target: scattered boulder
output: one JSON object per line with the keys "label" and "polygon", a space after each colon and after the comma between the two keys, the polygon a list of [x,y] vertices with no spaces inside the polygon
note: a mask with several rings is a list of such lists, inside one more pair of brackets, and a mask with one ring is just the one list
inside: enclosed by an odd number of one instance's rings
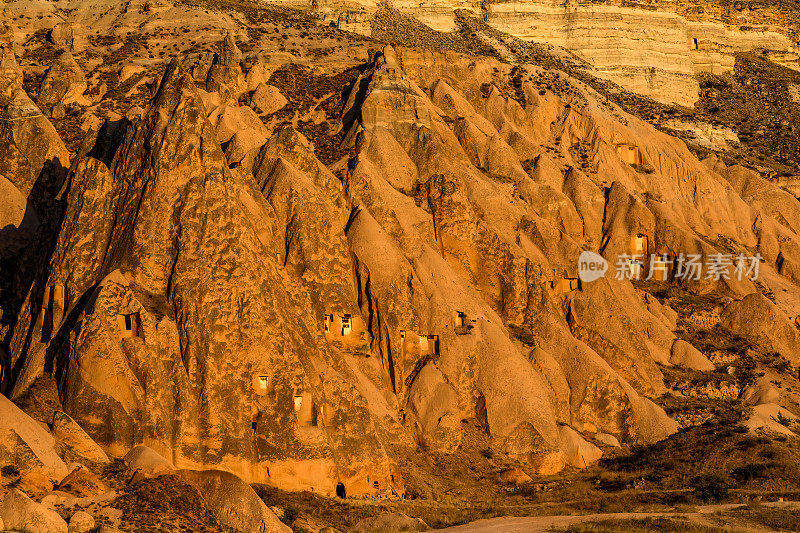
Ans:
{"label": "scattered boulder", "polygon": [[273,113],[285,107],[288,101],[280,92],[278,88],[261,82],[251,96],[251,106],[257,113],[268,115]]}
{"label": "scattered boulder", "polygon": [[136,471],[137,473],[146,477],[153,477],[174,472],[175,468],[170,462],[153,449],[143,445],[139,445],[131,449],[125,456],[123,460],[130,470]]}
{"label": "scattered boulder", "polygon": [[56,440],[80,457],[94,463],[108,463],[109,459],[107,455],[93,439],[67,414],[62,411],[55,411],[51,431]]}
{"label": "scattered boulder", "polygon": [[681,339],[676,339],[672,346],[670,359],[670,363],[688,369],[703,371],[712,371],[716,368],[713,363],[691,344]]}
{"label": "scattered boulder", "polygon": [[57,490],[72,494],[81,497],[94,496],[104,494],[108,490],[106,486],[98,476],[85,467],[80,467],[75,469],[62,480],[55,489]]}
{"label": "scattered boulder", "polygon": [[602,457],[602,451],[596,446],[587,441],[577,432],[568,426],[559,426],[560,447],[565,456],[567,463],[578,468],[584,468],[597,461]]}
{"label": "scattered boulder", "polygon": [[68,533],[87,533],[95,528],[95,520],[91,515],[83,511],[78,511],[69,519],[68,529]]}
{"label": "scattered boulder", "polygon": [[598,433],[594,435],[595,439],[600,442],[609,446],[616,447],[620,447],[619,440],[614,436],[610,434],[604,433]]}
{"label": "scattered boulder", "polygon": [[428,531],[430,528],[422,519],[409,516],[403,513],[397,512],[386,513],[376,516],[363,519],[350,529],[348,533],[393,533],[423,531]]}
{"label": "scattered boulder", "polygon": [[46,472],[49,479],[55,482],[59,481],[70,472],[55,450],[55,442],[52,436],[38,423],[31,418],[4,396],[0,395],[0,464],[13,464],[22,472],[30,470],[42,470]]}
{"label": "scattered boulder", "polygon": [[767,376],[763,376],[752,384],[745,388],[739,398],[747,405],[777,404],[780,398],[780,391],[773,386],[770,380]]}
{"label": "scattered boulder", "polygon": [[4,527],[11,530],[24,531],[30,533],[68,533],[68,525],[57,512],[34,501],[18,489],[11,489],[5,496],[0,504],[0,518],[4,522]]}
{"label": "scattered boulder", "polygon": [[37,468],[31,470],[27,470],[21,473],[20,479],[17,488],[29,495],[34,497],[38,497],[53,490],[54,484],[46,470]]}
{"label": "scattered boulder", "polygon": [[195,471],[191,470],[179,470],[178,475],[186,481],[196,487],[203,497],[211,511],[222,525],[247,533],[254,531],[282,533],[291,533],[291,529],[280,521],[248,484],[232,473],[218,470]]}
{"label": "scattered boulder", "polygon": [[498,482],[519,485],[531,482],[532,478],[519,468],[513,467],[502,471],[498,476]]}
{"label": "scattered boulder", "polygon": [[797,423],[798,417],[792,413],[776,404],[761,404],[753,407],[753,412],[744,424],[752,432],[757,432],[761,431],[769,433],[775,433],[794,437],[795,433],[788,427]]}

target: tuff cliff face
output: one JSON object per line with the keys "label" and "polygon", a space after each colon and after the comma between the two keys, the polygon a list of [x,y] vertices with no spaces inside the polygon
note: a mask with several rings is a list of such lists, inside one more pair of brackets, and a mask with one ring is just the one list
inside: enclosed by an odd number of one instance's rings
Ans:
{"label": "tuff cliff face", "polygon": [[[446,32],[457,29],[457,10],[464,10],[482,18],[490,27],[526,41],[562,47],[588,63],[596,76],[615,82],[633,92],[650,97],[660,102],[691,106],[698,100],[700,88],[695,76],[702,73],[723,74],[732,70],[736,53],[759,49],[769,50],[776,62],[797,69],[796,21],[791,10],[783,7],[750,9],[748,3],[740,3],[735,9],[698,2],[678,4],[670,2],[652,2],[632,5],[618,2],[558,2],[525,0],[511,1],[502,0],[479,2],[391,2],[393,8],[417,19],[433,29]],[[315,4],[325,17],[345,29],[371,35],[375,28],[369,14],[379,8],[371,3],[330,1]]]}
{"label": "tuff cliff face", "polygon": [[[92,468],[123,460],[131,481],[202,492],[205,510],[233,528],[286,529],[240,479],[258,487],[366,499],[442,496],[432,481],[458,461],[459,474],[503,466],[502,483],[575,472],[638,447],[678,442],[711,418],[727,426],[773,431],[796,405],[800,306],[800,203],[789,185],[731,160],[735,153],[710,142],[702,150],[657,128],[635,109],[662,109],[648,99],[623,109],[610,98],[619,87],[602,79],[616,79],[633,91],[688,95],[686,88],[644,87],[620,78],[617,64],[635,47],[642,62],[632,66],[635,79],[695,23],[687,9],[678,14],[613,6],[546,6],[547,18],[569,14],[570,38],[594,69],[561,50],[527,47],[512,23],[535,29],[544,12],[512,3],[489,4],[483,22],[458,14],[459,33],[441,34],[405,18],[401,26],[444,44],[438,48],[376,42],[332,28],[295,11],[214,11],[209,30],[175,54],[168,53],[186,21],[201,24],[202,6],[127,5],[110,26],[127,38],[122,46],[82,32],[78,19],[104,23],[106,14],[56,11],[63,20],[46,35],[18,16],[7,18],[0,39],[0,185],[9,200],[2,206],[2,405],[22,422],[1,422],[0,462],[13,458],[24,470],[64,484],[64,462],[77,460]],[[696,84],[707,58],[675,45],[679,66],[661,65]],[[639,47],[628,44],[641,13],[671,21]],[[608,268],[605,276],[590,280],[578,270],[585,253]],[[249,509],[232,512],[220,485],[243,495]],[[754,374],[753,367],[779,376],[781,392]],[[12,19],[29,41],[16,53]],[[688,255],[703,263],[696,276],[685,276]],[[143,36],[130,28],[158,22],[164,26]],[[698,394],[719,402],[708,419]],[[554,18],[545,24],[554,43],[561,31]],[[745,276],[736,258],[754,258]],[[656,76],[667,85],[685,82],[667,74]]]}

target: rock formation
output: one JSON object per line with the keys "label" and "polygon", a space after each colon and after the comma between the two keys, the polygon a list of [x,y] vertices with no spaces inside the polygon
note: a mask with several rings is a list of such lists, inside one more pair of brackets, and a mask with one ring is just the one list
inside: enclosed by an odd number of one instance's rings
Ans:
{"label": "rock formation", "polygon": [[[268,491],[312,491],[314,496],[379,499],[445,493],[421,475],[467,457],[484,457],[467,466],[505,491],[603,463],[600,457],[686,439],[684,407],[709,401],[712,416],[792,438],[799,399],[791,393],[800,359],[800,200],[759,167],[739,165],[718,145],[689,145],[615,103],[604,77],[633,90],[689,105],[698,86],[696,73],[727,64],[731,53],[780,36],[690,21],[687,14],[607,5],[468,2],[397,7],[448,30],[456,7],[471,8],[487,23],[530,40],[553,39],[594,65],[574,70],[532,60],[486,29],[437,37],[491,51],[491,55],[377,44],[351,35],[326,52],[300,53],[293,42],[340,35],[334,27],[318,28],[290,11],[247,11],[248,32],[237,17],[208,16],[217,43],[192,38],[185,54],[138,54],[180,20],[202,18],[196,6],[139,3],[100,14],[41,5],[42,22],[19,22],[30,49],[16,63],[14,33],[0,26],[0,302],[0,466],[16,465],[19,492],[8,492],[0,507],[7,528],[38,520],[62,522],[27,497],[41,497],[65,512],[69,503],[141,497],[150,489],[185,488],[209,522],[242,531],[288,531],[291,520],[261,500]],[[121,42],[110,45],[93,35],[84,54],[77,28],[112,18]],[[354,530],[428,526],[420,520],[397,514],[363,520]],[[664,21],[658,34],[636,47],[636,27]],[[271,47],[285,20],[300,25],[301,30]],[[85,531],[96,517],[74,513],[69,528]],[[586,277],[585,257],[602,265],[604,276]],[[661,69],[652,85],[639,83],[656,63]],[[701,261],[695,276],[685,276],[689,256]],[[714,52],[691,46],[696,33]]]}
{"label": "rock formation", "polygon": [[[613,2],[553,2],[549,0],[449,1],[434,0],[426,3],[392,2],[391,6],[404,14],[415,18],[434,30],[449,32],[457,29],[457,12],[461,10],[481,19],[493,28],[527,41],[561,47],[573,53],[591,66],[594,75],[614,82],[634,92],[663,102],[691,106],[697,101],[700,88],[695,75],[702,73],[722,74],[733,69],[735,53],[761,48],[771,51],[775,57],[791,68],[798,68],[796,47],[786,29],[788,24],[777,24],[755,17],[748,21],[746,13],[740,20],[732,21],[718,13],[699,19],[690,7],[667,2],[652,2],[645,6],[623,6]],[[374,33],[375,18],[365,22],[355,21],[359,12],[379,10],[379,2],[323,0],[322,5],[341,14],[330,21],[343,29],[369,35]]]}
{"label": "rock formation", "polygon": [[82,96],[87,87],[85,75],[70,52],[65,51],[54,60],[44,77],[39,88],[38,102],[40,106],[49,109],[57,105],[64,106],[75,103],[85,105],[89,102]]}

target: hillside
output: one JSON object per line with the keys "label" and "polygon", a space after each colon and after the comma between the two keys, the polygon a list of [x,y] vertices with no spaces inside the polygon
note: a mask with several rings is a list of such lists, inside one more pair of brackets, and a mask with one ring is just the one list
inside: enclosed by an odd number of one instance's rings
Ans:
{"label": "hillside", "polygon": [[[643,92],[640,74],[608,75],[592,55],[553,38],[538,42],[469,10],[453,11],[453,27],[444,33],[388,5],[368,11],[369,35],[347,31],[346,18],[329,24],[330,9],[222,1],[62,0],[58,2],[7,2],[0,32],[0,184],[5,194],[0,252],[0,412],[0,517],[8,528],[30,528],[38,520],[61,532],[81,508],[97,525],[127,531],[325,531],[445,527],[481,518],[625,511],[689,513],[680,520],[699,521],[692,506],[711,500],[750,503],[797,496],[800,396],[800,192],[797,185],[799,80],[790,56],[760,46],[726,51],[727,71],[685,71],[698,99],[673,98],[655,85]],[[750,505],[705,526],[791,524],[794,510]],[[768,16],[787,43],[793,38],[780,6]]]}

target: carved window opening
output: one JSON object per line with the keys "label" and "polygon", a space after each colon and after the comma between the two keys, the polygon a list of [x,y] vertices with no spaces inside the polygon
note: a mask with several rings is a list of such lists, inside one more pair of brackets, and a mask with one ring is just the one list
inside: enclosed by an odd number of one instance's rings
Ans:
{"label": "carved window opening", "polygon": [[344,336],[349,335],[352,331],[352,318],[350,314],[343,314],[341,321],[341,335]]}
{"label": "carved window opening", "polygon": [[139,312],[123,314],[118,315],[119,334],[120,338],[127,338],[142,337],[141,317]]}
{"label": "carved window opening", "polygon": [[549,287],[552,293],[557,294],[566,294],[573,291],[577,290],[579,287],[579,280],[576,278],[564,278],[556,280],[549,282]]}
{"label": "carved window opening", "polygon": [[643,256],[647,254],[648,248],[648,238],[646,234],[639,233],[631,238],[630,255],[633,256]]}
{"label": "carved window opening", "polygon": [[319,410],[312,398],[310,393],[304,393],[301,395],[294,395],[294,407],[299,427],[317,427],[319,418]]}
{"label": "carved window opening", "polygon": [[636,169],[640,168],[642,164],[642,159],[640,150],[638,146],[632,145],[622,144],[617,146],[617,152],[624,162]]}
{"label": "carved window opening", "polygon": [[61,321],[65,307],[65,288],[63,284],[50,285],[46,287],[42,303],[42,315],[41,342],[48,342],[52,337]]}
{"label": "carved window opening", "polygon": [[438,355],[438,336],[432,335],[419,335],[419,349],[420,355]]}

